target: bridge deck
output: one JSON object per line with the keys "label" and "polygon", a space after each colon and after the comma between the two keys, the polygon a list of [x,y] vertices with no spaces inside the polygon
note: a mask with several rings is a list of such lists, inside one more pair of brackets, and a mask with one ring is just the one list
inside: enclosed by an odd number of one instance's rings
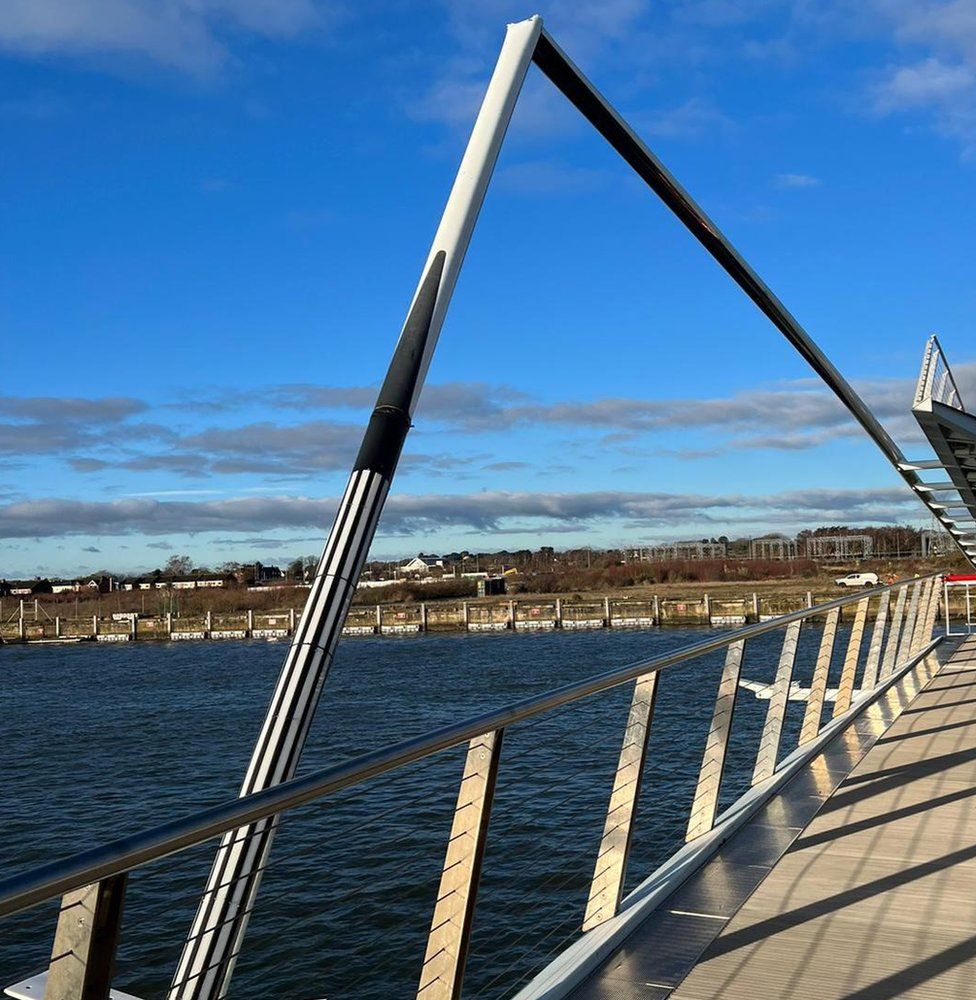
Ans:
{"label": "bridge deck", "polygon": [[[573,993],[574,1000],[712,1000],[754,1000],[758,997],[864,1000],[894,997],[969,998],[976,994],[976,707],[976,640],[973,636],[953,651],[939,673],[927,669],[896,694],[897,718],[825,796],[809,776],[734,837],[704,869],[681,888],[639,928],[594,976]],[[855,748],[859,730],[854,726],[840,740]],[[830,767],[829,747],[820,768]]]}

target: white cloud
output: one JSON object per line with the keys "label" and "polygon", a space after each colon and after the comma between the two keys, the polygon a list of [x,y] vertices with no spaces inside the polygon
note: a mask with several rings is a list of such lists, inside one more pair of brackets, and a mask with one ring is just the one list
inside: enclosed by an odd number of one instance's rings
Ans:
{"label": "white cloud", "polygon": [[205,78],[220,72],[231,56],[227,40],[236,33],[246,32],[267,37],[290,38],[310,29],[321,28],[332,19],[329,7],[311,0],[140,0],[6,0],[0,7],[0,49],[13,54],[32,57],[51,55],[110,58],[149,62],[165,69]]}
{"label": "white cloud", "polygon": [[[399,536],[465,527],[476,532],[504,532],[510,522],[536,521],[540,533],[563,526],[615,522],[630,530],[701,524],[789,523],[801,527],[813,522],[840,523],[897,522],[920,514],[919,502],[904,488],[885,489],[818,489],[756,495],[597,491],[573,493],[484,491],[472,494],[394,494],[388,499],[380,530],[384,536]],[[0,538],[56,538],[73,536],[180,535],[217,532],[254,534],[283,529],[321,529],[324,535],[336,508],[336,500],[280,496],[223,500],[185,501],[133,498],[102,503],[62,499],[40,499],[0,505]]]}
{"label": "white cloud", "polygon": [[[617,57],[625,47],[633,54],[632,33],[651,9],[650,0],[543,0],[530,11],[516,0],[483,0],[477,3],[445,3],[450,31],[457,54],[444,66],[439,66],[436,76],[420,94],[404,101],[407,113],[416,120],[440,123],[463,135],[470,129],[483,96],[494,60],[502,41],[502,25],[524,19],[531,13],[539,13],[554,38],[577,60],[591,69],[612,53]],[[511,127],[523,138],[544,138],[579,127],[579,118],[553,86],[531,73],[519,98]]]}
{"label": "white cloud", "polygon": [[775,186],[781,188],[798,189],[822,186],[822,181],[818,178],[810,175],[795,173],[784,173],[776,175],[774,179]]}
{"label": "white cloud", "polygon": [[876,90],[876,107],[882,113],[941,104],[953,101],[966,92],[972,90],[976,77],[967,67],[960,65],[949,65],[935,58],[929,58],[918,63],[893,69]]}
{"label": "white cloud", "polygon": [[719,132],[724,133],[732,129],[734,123],[709,101],[695,96],[675,108],[656,114],[644,120],[644,127],[648,135],[669,138],[693,138],[709,133]]}

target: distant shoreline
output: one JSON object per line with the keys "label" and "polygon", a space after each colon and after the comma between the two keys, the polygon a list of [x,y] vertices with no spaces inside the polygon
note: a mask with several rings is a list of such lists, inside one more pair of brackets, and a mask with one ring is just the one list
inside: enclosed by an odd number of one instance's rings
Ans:
{"label": "distant shoreline", "polygon": [[[689,595],[687,586],[673,585],[645,594],[576,594],[569,596],[529,596],[459,599],[371,605],[355,604],[349,609],[343,636],[390,635],[442,632],[485,632],[599,629],[604,628],[737,627],[768,620],[852,593],[836,585],[804,588],[805,581],[791,581],[791,587],[775,586],[765,581],[761,584],[720,584]],[[81,616],[51,612],[70,609],[70,605],[27,602],[15,607],[6,600],[0,630],[4,644],[73,644],[86,641],[113,643],[140,641],[242,640],[247,639],[288,640],[302,617],[300,608],[235,611],[209,611],[193,614],[146,614],[136,611],[114,611]],[[843,610],[853,617],[855,604]]]}

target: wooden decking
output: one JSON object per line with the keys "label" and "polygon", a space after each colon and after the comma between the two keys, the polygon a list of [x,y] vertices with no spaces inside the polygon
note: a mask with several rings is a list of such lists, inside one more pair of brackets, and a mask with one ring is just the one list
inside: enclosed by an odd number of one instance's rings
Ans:
{"label": "wooden decking", "polygon": [[[577,1000],[706,1000],[755,1000],[759,998],[874,1000],[897,997],[968,998],[976,997],[976,639],[962,643],[933,677],[931,666],[898,694],[894,722],[827,793],[813,781],[785,791],[779,810],[742,829],[699,874],[644,923],[607,964],[573,994]],[[857,724],[846,737],[848,749],[856,754]],[[822,767],[831,769],[828,749]]]}

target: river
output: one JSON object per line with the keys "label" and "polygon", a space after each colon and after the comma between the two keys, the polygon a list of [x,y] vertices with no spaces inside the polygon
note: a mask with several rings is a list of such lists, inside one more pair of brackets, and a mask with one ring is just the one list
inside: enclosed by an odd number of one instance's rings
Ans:
{"label": "river", "polygon": [[[0,761],[5,808],[0,830],[1,869],[5,875],[234,796],[288,644],[250,642],[0,647],[0,687],[4,709]],[[457,750],[294,812],[282,824],[235,975],[232,996],[383,1000],[414,995],[462,762]],[[506,735],[465,987],[467,998],[507,996],[578,932],[629,701],[630,685],[518,727]],[[346,639],[338,651],[301,767],[305,772],[620,664],[664,653],[704,637],[705,629],[439,635]],[[715,655],[669,669],[662,678],[628,877],[630,888],[680,845],[723,658]],[[145,999],[164,995],[212,857],[211,844],[138,870],[130,879],[115,986]],[[0,922],[0,989],[46,967],[58,907],[53,903]],[[745,691],[739,701],[722,799],[726,804],[747,788],[765,707]],[[750,643],[743,674],[754,679],[772,679],[780,633]],[[809,627],[802,638],[796,678],[807,683],[820,631]],[[804,704],[791,702],[783,744],[794,742]],[[834,659],[835,674],[847,630],[840,629]]]}

